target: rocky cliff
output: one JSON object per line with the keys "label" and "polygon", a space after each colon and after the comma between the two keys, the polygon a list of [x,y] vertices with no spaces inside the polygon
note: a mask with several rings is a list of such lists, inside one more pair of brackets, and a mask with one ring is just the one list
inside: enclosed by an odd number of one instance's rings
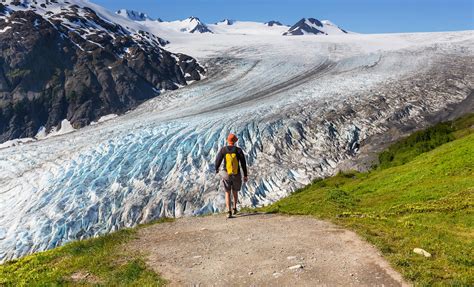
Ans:
{"label": "rocky cliff", "polygon": [[194,59],[186,55],[170,53],[161,47],[167,42],[149,33],[120,25],[102,16],[81,1],[69,2],[38,1],[30,2],[11,1],[6,4],[0,4],[0,143],[11,139],[35,136],[39,129],[43,127],[48,131],[60,124],[66,118],[74,128],[82,127],[104,115],[115,113],[122,113],[159,94],[161,90],[172,90],[185,85],[190,81],[200,80],[205,71]]}

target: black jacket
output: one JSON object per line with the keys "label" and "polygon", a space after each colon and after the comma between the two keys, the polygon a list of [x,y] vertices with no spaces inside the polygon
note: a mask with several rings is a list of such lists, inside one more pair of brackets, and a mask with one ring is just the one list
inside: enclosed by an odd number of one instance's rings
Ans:
{"label": "black jacket", "polygon": [[[234,146],[223,146],[225,147],[221,148],[217,155],[215,163],[216,174],[217,172],[218,174],[220,166],[223,160],[224,160],[224,167],[223,165],[224,171],[226,166],[225,159],[225,155],[228,153],[236,153],[239,164],[243,171],[244,177],[247,177],[248,173],[247,172],[247,167],[246,163],[245,156],[241,148]],[[239,169],[239,175],[240,173],[240,167]]]}

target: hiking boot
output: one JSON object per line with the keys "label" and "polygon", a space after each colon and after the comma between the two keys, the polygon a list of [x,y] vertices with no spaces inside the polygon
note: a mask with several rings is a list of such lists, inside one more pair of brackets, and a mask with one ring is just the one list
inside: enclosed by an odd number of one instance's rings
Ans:
{"label": "hiking boot", "polygon": [[237,208],[234,208],[233,210],[233,214],[236,215],[238,213]]}
{"label": "hiking boot", "polygon": [[227,218],[233,218],[232,213],[233,212],[229,211],[228,212]]}

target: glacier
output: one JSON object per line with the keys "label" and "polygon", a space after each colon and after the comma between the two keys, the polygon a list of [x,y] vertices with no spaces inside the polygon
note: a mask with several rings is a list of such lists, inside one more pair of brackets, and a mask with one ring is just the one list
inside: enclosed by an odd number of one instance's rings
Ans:
{"label": "glacier", "polygon": [[[437,115],[447,115],[472,95],[474,88],[474,31],[409,34],[328,36],[323,38],[240,35],[165,35],[171,44],[167,48],[197,57],[209,70],[206,79],[174,91],[168,91],[125,114],[66,134],[0,149],[0,262],[35,252],[50,249],[72,240],[89,238],[163,217],[191,216],[222,211],[224,204],[224,195],[219,187],[213,164],[216,153],[229,132],[235,132],[240,139],[238,143],[248,155],[249,180],[240,193],[241,206],[258,206],[272,203],[317,178],[333,175],[341,168],[341,164],[359,155],[369,141],[375,138],[387,143],[416,128],[420,128],[440,119]],[[159,35],[151,25],[148,30]]]}

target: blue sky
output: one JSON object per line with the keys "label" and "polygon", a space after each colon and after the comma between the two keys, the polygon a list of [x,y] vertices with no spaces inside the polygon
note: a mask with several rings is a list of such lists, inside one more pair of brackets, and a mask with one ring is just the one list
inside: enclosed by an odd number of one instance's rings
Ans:
{"label": "blue sky", "polygon": [[131,9],[144,12],[153,17],[159,17],[165,20],[185,19],[189,16],[196,16],[207,23],[216,22],[224,18],[265,22],[274,19],[290,25],[303,17],[313,17],[321,20],[328,19],[348,30],[363,33],[416,32],[467,30],[474,30],[474,0],[317,0],[176,0],[90,0],[113,11],[123,8]]}

